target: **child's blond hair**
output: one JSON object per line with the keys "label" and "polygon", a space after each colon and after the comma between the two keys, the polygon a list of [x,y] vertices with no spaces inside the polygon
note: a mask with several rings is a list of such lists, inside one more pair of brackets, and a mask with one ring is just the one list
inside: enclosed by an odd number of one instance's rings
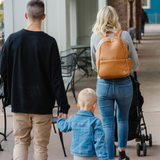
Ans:
{"label": "child's blond hair", "polygon": [[84,109],[85,110],[90,110],[95,103],[97,103],[97,98],[96,94],[94,90],[90,88],[86,88],[84,89],[79,93],[78,98],[78,102],[80,106],[80,108]]}

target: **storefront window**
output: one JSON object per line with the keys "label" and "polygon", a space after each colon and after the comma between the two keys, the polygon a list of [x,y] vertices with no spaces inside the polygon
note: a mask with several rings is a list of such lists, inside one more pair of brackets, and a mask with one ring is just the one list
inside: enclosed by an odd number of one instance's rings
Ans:
{"label": "storefront window", "polygon": [[142,7],[145,9],[150,9],[150,0],[141,0],[142,2]]}

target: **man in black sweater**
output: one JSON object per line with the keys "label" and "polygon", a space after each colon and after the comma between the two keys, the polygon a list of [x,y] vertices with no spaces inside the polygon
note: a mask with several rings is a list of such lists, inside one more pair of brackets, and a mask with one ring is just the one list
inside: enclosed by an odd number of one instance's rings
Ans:
{"label": "man in black sweater", "polygon": [[26,28],[19,31],[10,35],[2,48],[0,69],[0,73],[7,85],[6,91],[8,99],[9,99],[12,107],[13,117],[13,125],[15,140],[14,152],[13,153],[14,160],[27,160],[28,152],[28,148],[30,144],[31,140],[30,134],[33,127],[34,137],[34,160],[47,160],[47,146],[49,142],[51,126],[52,112],[56,99],[58,104],[61,107],[59,117],[63,116],[66,120],[67,118],[68,111],[70,107],[68,103],[65,91],[61,73],[61,63],[58,49],[56,41],[54,38],[41,31],[41,21],[45,18],[44,9],[44,2],[36,0],[30,0],[27,5],[27,13],[25,14],[28,24]]}

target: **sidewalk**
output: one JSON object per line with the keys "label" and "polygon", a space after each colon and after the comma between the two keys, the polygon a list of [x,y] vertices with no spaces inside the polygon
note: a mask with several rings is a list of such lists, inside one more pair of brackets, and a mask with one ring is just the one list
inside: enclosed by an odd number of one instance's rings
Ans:
{"label": "sidewalk", "polygon": [[[153,140],[153,146],[149,147],[147,141],[147,156],[145,157],[141,156],[137,158],[136,148],[136,144],[135,140],[128,142],[127,154],[131,159],[142,160],[160,160],[160,137],[159,139],[160,131],[160,123],[159,125],[160,119],[160,82],[160,25],[146,25],[145,28],[146,32],[140,44],[138,44],[138,54],[140,61],[140,70],[138,73],[138,79],[141,84],[141,91],[145,101],[143,106],[144,116],[147,126],[148,134],[151,133]],[[48,152],[49,156],[48,160],[73,160],[72,156],[70,153],[70,147],[72,132],[63,134],[67,157],[64,159],[63,153],[58,134],[54,133],[52,128],[50,143],[48,147]],[[7,139],[8,141],[2,142],[2,146],[4,150],[3,152],[0,152],[0,160],[12,160],[12,153],[14,142],[13,133]],[[92,77],[86,78],[86,77],[81,80],[75,84],[76,95],[78,95],[78,92],[84,88],[88,87],[96,89],[96,73]],[[67,92],[68,98],[71,108],[69,112],[69,116],[74,115],[78,111],[71,91]],[[8,128],[7,134],[12,130],[12,117],[8,117]],[[32,160],[33,150],[33,142],[29,149],[29,156],[28,160]],[[3,129],[3,118],[0,112],[0,131],[4,130]],[[95,112],[95,115],[100,118],[100,113],[98,107]],[[84,72],[78,72],[76,76],[77,77]],[[0,134],[0,142],[2,138]],[[118,155],[115,159],[118,160]],[[142,151],[140,155],[143,155]]]}

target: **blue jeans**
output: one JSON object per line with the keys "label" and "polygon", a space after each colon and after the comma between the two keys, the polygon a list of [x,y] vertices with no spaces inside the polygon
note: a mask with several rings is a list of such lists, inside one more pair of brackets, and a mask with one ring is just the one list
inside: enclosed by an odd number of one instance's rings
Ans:
{"label": "blue jeans", "polygon": [[145,24],[142,24],[142,28],[141,33],[145,34],[144,33],[144,28]]}
{"label": "blue jeans", "polygon": [[116,103],[117,111],[117,123],[118,127],[117,131],[118,137],[118,144],[120,149],[126,148],[128,136],[128,117],[133,95],[133,89],[131,80],[129,76],[125,78],[115,79],[107,79],[109,80],[102,79],[98,79],[97,82],[97,89],[96,91],[98,99],[98,103],[101,114],[104,132],[105,132],[105,136],[106,142],[107,152],[109,159],[114,159],[114,141],[115,121],[114,113],[115,109],[115,105]]}

